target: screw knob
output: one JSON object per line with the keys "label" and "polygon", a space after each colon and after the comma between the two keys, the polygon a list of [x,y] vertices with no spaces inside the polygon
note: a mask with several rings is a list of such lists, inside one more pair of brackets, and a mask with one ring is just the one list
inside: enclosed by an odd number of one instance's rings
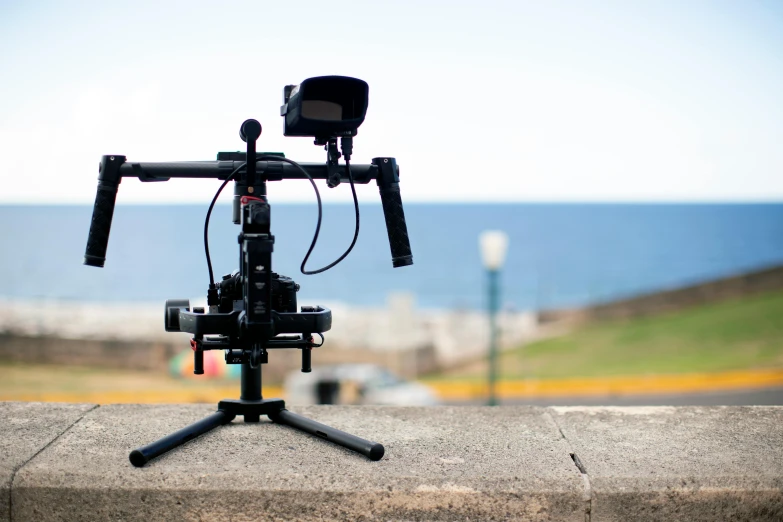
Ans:
{"label": "screw knob", "polygon": [[240,135],[241,139],[245,142],[252,141],[256,141],[260,136],[262,131],[262,127],[260,123],[256,120],[252,119],[247,119],[242,125],[240,129]]}

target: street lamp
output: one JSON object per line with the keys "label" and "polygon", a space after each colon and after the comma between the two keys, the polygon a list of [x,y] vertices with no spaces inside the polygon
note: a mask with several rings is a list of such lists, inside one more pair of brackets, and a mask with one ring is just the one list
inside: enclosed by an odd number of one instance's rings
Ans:
{"label": "street lamp", "polygon": [[508,235],[502,231],[483,231],[479,237],[479,242],[482,262],[487,272],[488,280],[488,306],[490,325],[489,370],[489,390],[488,405],[492,406],[497,405],[495,386],[497,378],[497,313],[499,306],[499,288],[498,281],[499,272],[504,263],[508,244]]}

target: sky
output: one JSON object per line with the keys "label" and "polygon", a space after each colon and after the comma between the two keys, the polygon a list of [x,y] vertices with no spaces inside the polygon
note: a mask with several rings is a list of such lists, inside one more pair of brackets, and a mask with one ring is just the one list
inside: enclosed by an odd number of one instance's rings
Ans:
{"label": "sky", "polygon": [[[213,160],[218,151],[244,149],[237,130],[245,119],[256,118],[264,127],[258,149],[283,152],[296,161],[323,161],[326,153],[307,138],[284,138],[280,110],[283,87],[313,76],[336,74],[362,78],[370,85],[369,110],[354,142],[354,163],[366,163],[376,156],[395,156],[401,169],[401,188],[404,202],[532,202],[783,201],[783,1],[478,1],[202,2],[198,1],[58,2],[0,0],[0,203],[91,204],[95,196],[98,163],[102,154],[123,154],[131,161]],[[118,203],[207,202],[220,184],[215,180],[177,180],[149,185],[127,178],[120,187]],[[275,201],[314,201],[312,189],[305,181],[270,182],[269,195]],[[350,200],[346,185],[330,190],[321,185],[325,202]],[[363,201],[377,201],[377,188],[368,185],[358,190]]]}

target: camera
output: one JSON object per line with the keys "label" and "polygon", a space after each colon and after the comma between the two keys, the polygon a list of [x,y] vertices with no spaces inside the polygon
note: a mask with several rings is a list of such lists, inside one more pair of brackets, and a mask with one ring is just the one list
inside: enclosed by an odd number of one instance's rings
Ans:
{"label": "camera", "polygon": [[[292,278],[271,272],[271,308],[274,312],[295,313],[297,309],[297,299],[296,294],[301,287]],[[230,313],[243,299],[243,290],[242,277],[238,269],[231,273],[223,276],[223,280],[219,284],[219,296],[218,313]]]}

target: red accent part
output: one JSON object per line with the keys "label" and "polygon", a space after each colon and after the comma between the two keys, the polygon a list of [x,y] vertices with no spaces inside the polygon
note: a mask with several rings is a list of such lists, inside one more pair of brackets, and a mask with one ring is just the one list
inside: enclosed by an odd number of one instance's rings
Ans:
{"label": "red accent part", "polygon": [[242,196],[240,200],[242,206],[243,205],[249,204],[247,203],[252,200],[259,201],[265,201],[265,199],[257,197],[249,196]]}
{"label": "red accent part", "polygon": [[198,348],[198,344],[195,339],[191,339],[190,342],[191,347],[193,351],[196,351]]}

